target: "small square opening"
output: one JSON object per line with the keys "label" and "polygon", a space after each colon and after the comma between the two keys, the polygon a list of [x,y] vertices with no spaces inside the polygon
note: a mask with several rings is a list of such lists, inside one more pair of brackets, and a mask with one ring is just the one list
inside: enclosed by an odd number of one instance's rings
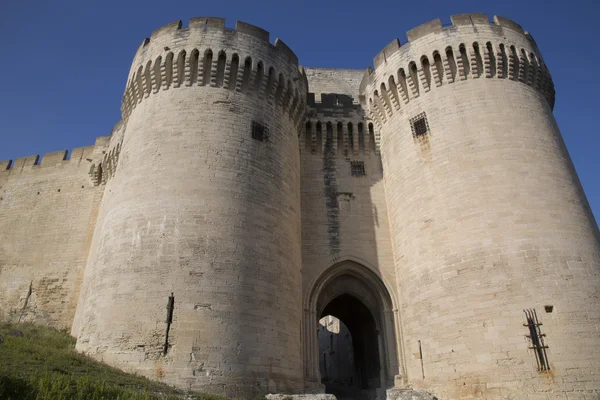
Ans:
{"label": "small square opening", "polygon": [[354,176],[362,176],[366,175],[364,163],[363,161],[352,161],[350,162],[351,166],[351,175]]}
{"label": "small square opening", "polygon": [[429,128],[427,118],[425,113],[423,112],[414,117],[410,119],[411,128],[413,136],[418,137],[426,134],[429,132]]}
{"label": "small square opening", "polygon": [[261,123],[254,121],[252,121],[251,131],[251,135],[253,139],[260,141],[264,141],[268,139],[268,131],[265,125]]}

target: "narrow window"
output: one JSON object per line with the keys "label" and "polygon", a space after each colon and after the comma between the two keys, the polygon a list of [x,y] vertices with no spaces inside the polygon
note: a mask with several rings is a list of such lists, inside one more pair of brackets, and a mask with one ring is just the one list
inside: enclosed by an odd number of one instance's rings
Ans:
{"label": "narrow window", "polygon": [[150,94],[152,89],[151,72],[151,61],[148,61],[144,72],[146,87],[146,94]]}
{"label": "narrow window", "polygon": [[366,176],[364,162],[362,161],[352,161],[350,162],[351,166],[351,175],[354,176]]}
{"label": "narrow window", "polygon": [[470,74],[470,64],[468,55],[465,47],[462,43],[459,47],[459,49],[460,57],[463,70],[463,75],[466,79]]}
{"label": "narrow window", "polygon": [[239,58],[237,54],[233,54],[231,62],[229,81],[229,90],[235,90],[237,81],[237,78],[239,66]]}
{"label": "narrow window", "polygon": [[224,79],[226,63],[226,55],[224,52],[220,52],[218,58],[217,68],[216,79],[216,87],[222,87]]}
{"label": "narrow window", "polygon": [[382,105],[378,90],[375,90],[373,94],[374,96],[374,102],[375,110],[379,113],[383,114],[385,112]]}
{"label": "narrow window", "polygon": [[387,109],[390,113],[392,111],[392,107],[391,102],[388,95],[388,92],[384,83],[382,82],[380,86],[381,94],[382,99],[383,97],[384,103],[387,107]]}
{"label": "narrow window", "polygon": [[243,73],[242,78],[242,86],[241,91],[245,93],[248,88],[251,72],[252,61],[250,57],[247,57],[245,60]]}
{"label": "narrow window", "polygon": [[509,69],[509,79],[514,80],[518,80],[519,76],[519,60],[515,46],[511,46],[510,48]]}
{"label": "narrow window", "polygon": [[96,179],[95,184],[96,186],[99,185],[104,182],[105,177],[103,175],[103,168],[101,162],[98,166],[96,173]]}
{"label": "narrow window", "polygon": [[191,53],[190,62],[190,83],[193,84],[197,83],[198,73],[198,68],[199,52],[197,49],[193,49]]}
{"label": "narrow window", "polygon": [[289,109],[289,113],[293,116],[295,114],[298,103],[300,97],[299,96],[298,89],[296,88],[292,96],[292,101],[291,105]]}
{"label": "narrow window", "polygon": [[375,138],[374,127],[372,123],[369,123],[368,128],[369,134],[369,138],[370,150],[371,148],[374,152],[376,149],[376,142]]}
{"label": "narrow window", "polygon": [[539,65],[538,61],[536,57],[533,53],[530,53],[530,58],[531,78],[531,84],[536,86],[538,85],[540,69],[539,70]]}
{"label": "narrow window", "polygon": [[354,135],[352,122],[347,124],[348,134],[348,140],[349,144],[348,147],[351,152],[355,151],[354,150]]}
{"label": "narrow window", "polygon": [[482,76],[484,72],[483,69],[483,61],[480,50],[479,46],[480,45],[476,42],[473,43],[473,48],[475,55],[476,60],[477,72],[476,72],[478,77]]}
{"label": "narrow window", "polygon": [[318,153],[322,152],[322,125],[320,121],[318,121],[316,125],[316,152],[318,152]]}
{"label": "narrow window", "polygon": [[526,51],[523,49],[521,49],[521,61],[523,65],[522,71],[521,69],[520,71],[520,80],[523,82],[528,84],[531,80],[530,75],[530,71],[529,60]]}
{"label": "narrow window", "polygon": [[255,79],[255,83],[254,81],[255,86],[254,88],[255,92],[260,93],[260,85],[261,85],[264,73],[264,69],[262,61],[258,63],[257,68]]}
{"label": "narrow window", "polygon": [[253,139],[260,141],[267,141],[268,139],[268,131],[265,125],[261,123],[254,121],[252,121],[251,130],[251,134]]}
{"label": "narrow window", "polygon": [[358,133],[358,138],[359,152],[360,150],[363,154],[365,152],[365,148],[364,131],[363,125],[362,123],[358,123],[357,127]]}
{"label": "narrow window", "polygon": [[165,67],[166,71],[166,81],[167,87],[170,87],[172,83],[173,69],[173,61],[174,55],[171,51],[167,56],[166,59],[166,63]]}
{"label": "narrow window", "polygon": [[431,66],[429,60],[426,56],[423,56],[421,60],[422,67],[427,85],[430,89],[431,87]]}
{"label": "narrow window", "polygon": [[212,65],[212,60],[213,54],[212,52],[209,48],[205,53],[203,63],[203,85],[206,86],[210,85],[210,81]]}
{"label": "narrow window", "polygon": [[310,149],[312,144],[312,123],[309,121],[306,122],[305,137],[305,149]]}
{"label": "narrow window", "polygon": [[181,86],[183,84],[185,77],[185,72],[186,52],[182,50],[179,54],[177,62],[177,86]]}
{"label": "narrow window", "polygon": [[446,55],[450,71],[449,70],[450,74],[452,80],[456,80],[457,72],[457,67],[452,48],[447,46],[446,51]]}
{"label": "narrow window", "polygon": [[144,67],[140,66],[135,76],[135,80],[138,91],[137,92],[140,97],[140,98],[136,100],[140,101],[143,98],[144,94],[143,80],[142,76],[143,72],[143,68]]}
{"label": "narrow window", "polygon": [[410,119],[411,128],[413,137],[418,137],[426,134],[429,132],[429,128],[425,112],[423,112],[414,117]]}
{"label": "narrow window", "polygon": [[419,87],[418,74],[417,67],[415,62],[411,62],[409,65],[409,71],[414,87],[414,94],[417,95],[419,94]]}
{"label": "narrow window", "polygon": [[343,152],[343,147],[344,136],[342,126],[344,126],[340,123],[338,123],[336,128],[337,136],[337,151],[339,152]]}
{"label": "narrow window", "polygon": [[398,70],[398,81],[402,90],[404,94],[404,96],[408,96],[408,92],[406,76],[405,70],[401,68],[401,69]]}
{"label": "narrow window", "polygon": [[400,100],[397,86],[396,85],[394,78],[394,76],[390,76],[388,80],[388,85],[390,89],[392,96],[396,103],[396,108],[400,104]]}
{"label": "narrow window", "polygon": [[333,149],[333,130],[331,122],[326,123],[326,140],[325,144],[326,152],[331,152]]}
{"label": "narrow window", "polygon": [[489,71],[490,77],[495,77],[496,75],[496,59],[493,48],[491,42],[487,42],[486,44],[487,54],[489,58]]}
{"label": "narrow window", "polygon": [[499,49],[500,47],[500,55],[499,55],[501,66],[502,66],[501,71],[499,69],[498,74],[503,78],[507,78],[508,76],[508,58],[504,44],[500,44]]}
{"label": "narrow window", "polygon": [[275,99],[276,103],[279,103],[282,97],[283,92],[285,83],[284,80],[283,74],[280,74],[275,95]]}
{"label": "narrow window", "polygon": [[288,107],[290,100],[292,96],[292,87],[291,80],[288,80],[287,83],[287,88],[285,91],[285,93],[283,101],[283,105],[284,109]]}
{"label": "narrow window", "polygon": [[273,90],[273,85],[275,81],[275,71],[273,67],[270,67],[269,70],[266,88],[265,89],[265,98],[266,96],[269,101],[271,101],[271,97]]}
{"label": "narrow window", "polygon": [[157,91],[160,89],[162,81],[161,72],[162,57],[160,55],[156,60],[154,65],[154,69],[153,71],[155,79],[155,86],[156,84],[155,90]]}
{"label": "narrow window", "polygon": [[440,85],[444,80],[444,72],[443,63],[440,55],[438,52],[434,52],[434,63]]}

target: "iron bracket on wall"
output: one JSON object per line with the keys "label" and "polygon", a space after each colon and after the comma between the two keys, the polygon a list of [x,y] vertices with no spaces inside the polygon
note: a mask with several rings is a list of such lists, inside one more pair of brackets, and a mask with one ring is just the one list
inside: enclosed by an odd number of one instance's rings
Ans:
{"label": "iron bracket on wall", "polygon": [[174,303],[174,299],[173,292],[172,292],[168,299],[167,310],[166,325],[167,323],[166,331],[163,355],[166,355],[168,350],[169,344],[168,339],[169,341],[169,335],[170,327],[172,323],[173,319]]}
{"label": "iron bracket on wall", "polygon": [[550,369],[547,353],[546,349],[549,347],[544,344],[544,339],[546,335],[541,332],[542,323],[539,322],[535,309],[527,309],[523,310],[526,316],[527,323],[522,325],[528,327],[530,334],[525,336],[531,340],[532,346],[528,348],[534,350],[535,353],[538,370],[543,371],[549,371]]}

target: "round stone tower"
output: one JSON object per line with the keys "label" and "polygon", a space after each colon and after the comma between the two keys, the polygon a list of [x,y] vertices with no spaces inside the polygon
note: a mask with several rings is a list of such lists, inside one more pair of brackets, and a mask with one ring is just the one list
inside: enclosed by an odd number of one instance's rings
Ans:
{"label": "round stone tower", "polygon": [[77,349],[118,367],[181,387],[239,397],[268,392],[298,392],[303,386],[300,331],[301,317],[301,269],[299,153],[298,134],[306,102],[307,79],[293,52],[280,39],[271,45],[268,32],[243,22],[228,30],[221,18],[194,18],[186,29],[179,21],[160,28],[145,40],[135,55],[122,104],[124,130],[121,137],[114,136],[110,139],[119,142],[118,166],[106,185],[84,279],[82,299],[73,330],[78,337]]}
{"label": "round stone tower", "polygon": [[375,69],[368,71],[361,85],[361,101],[380,128],[385,187],[389,211],[404,342],[404,374],[399,378],[407,385],[428,390],[443,399],[468,398],[522,398],[535,395],[561,399],[566,392],[593,394],[600,383],[600,292],[600,234],[554,118],[554,90],[550,76],[533,38],[516,23],[497,16],[492,24],[484,14],[453,15],[451,26],[443,27],[438,19],[408,31],[408,43],[391,42],[374,60]]}

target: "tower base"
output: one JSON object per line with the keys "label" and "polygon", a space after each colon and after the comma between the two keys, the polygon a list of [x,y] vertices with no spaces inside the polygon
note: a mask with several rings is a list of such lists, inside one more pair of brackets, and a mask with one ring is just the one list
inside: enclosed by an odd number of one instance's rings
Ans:
{"label": "tower base", "polygon": [[386,400],[438,400],[438,398],[426,392],[421,391],[417,391],[409,388],[392,388],[387,390],[386,395]]}

